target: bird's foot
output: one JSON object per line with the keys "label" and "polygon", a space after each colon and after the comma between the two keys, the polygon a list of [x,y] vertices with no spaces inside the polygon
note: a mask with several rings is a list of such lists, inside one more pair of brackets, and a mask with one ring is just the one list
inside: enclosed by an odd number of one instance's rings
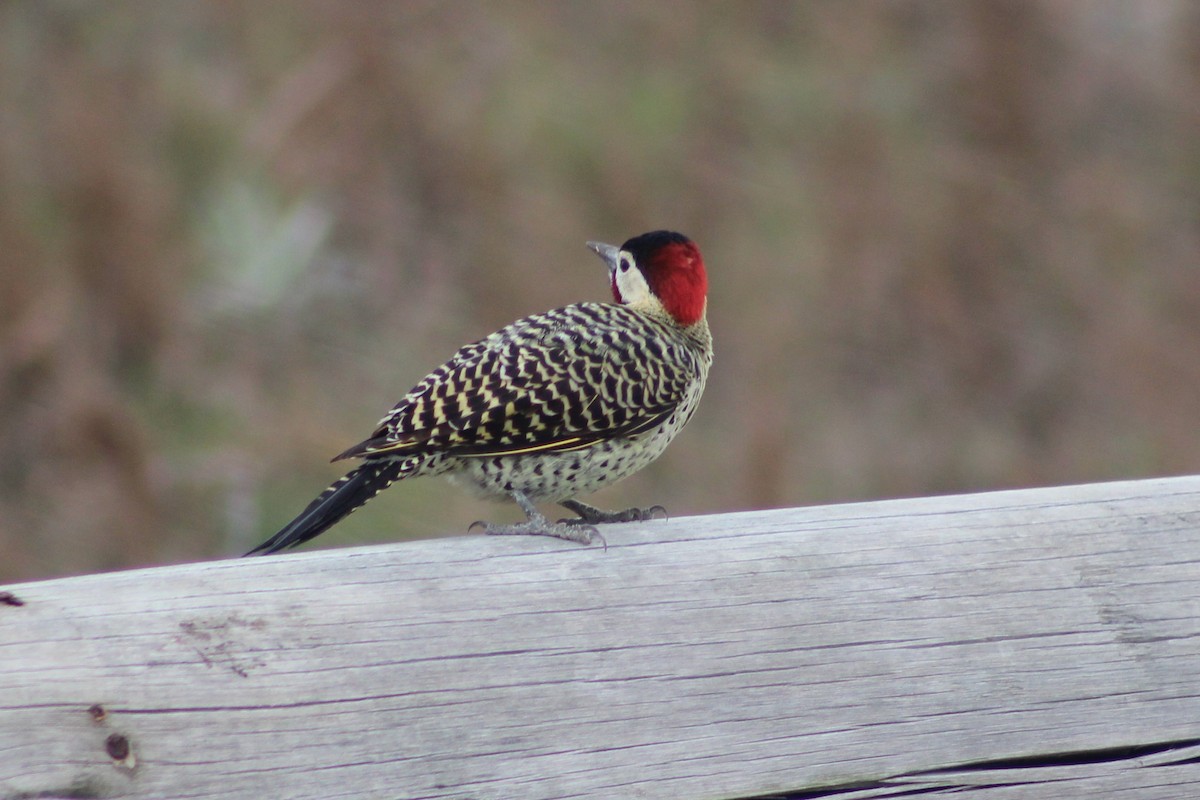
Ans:
{"label": "bird's foot", "polygon": [[652,519],[667,519],[666,509],[660,505],[655,505],[644,509],[635,507],[619,511],[607,512],[576,500],[568,500],[559,504],[580,516],[561,520],[557,523],[572,526],[585,526],[597,524],[644,521]]}
{"label": "bird's foot", "polygon": [[591,544],[597,541],[607,549],[607,544],[604,538],[595,527],[588,525],[576,525],[561,523],[552,523],[540,514],[524,522],[507,525],[495,525],[482,521],[477,521],[470,526],[469,530],[481,529],[483,533],[490,535],[532,535],[549,536],[582,544]]}

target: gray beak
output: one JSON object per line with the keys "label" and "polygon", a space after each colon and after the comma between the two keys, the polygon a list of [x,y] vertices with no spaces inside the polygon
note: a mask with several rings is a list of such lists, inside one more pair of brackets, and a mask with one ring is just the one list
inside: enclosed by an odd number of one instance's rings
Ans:
{"label": "gray beak", "polygon": [[601,257],[607,264],[610,272],[616,271],[618,265],[620,249],[615,246],[599,242],[589,241],[586,246]]}

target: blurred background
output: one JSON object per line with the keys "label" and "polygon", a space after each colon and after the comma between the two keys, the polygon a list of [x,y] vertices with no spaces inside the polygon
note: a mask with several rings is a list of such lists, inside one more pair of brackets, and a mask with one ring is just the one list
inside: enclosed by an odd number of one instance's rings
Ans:
{"label": "blurred background", "polygon": [[[952,0],[900,2],[296,2],[110,3],[44,0],[0,5],[0,580],[28,579],[238,554],[276,530],[340,473],[327,459],[364,436],[406,390],[459,347],[520,316],[575,301],[608,299],[604,266],[582,245],[668,226],[691,235],[706,253],[717,358],[705,400],[691,425],[653,468],[593,498],[604,506],[663,503],[673,515],[1200,472],[1200,5],[1186,0]],[[397,486],[316,542],[319,547],[462,533],[473,519],[516,520],[516,507],[479,503],[438,479]]]}

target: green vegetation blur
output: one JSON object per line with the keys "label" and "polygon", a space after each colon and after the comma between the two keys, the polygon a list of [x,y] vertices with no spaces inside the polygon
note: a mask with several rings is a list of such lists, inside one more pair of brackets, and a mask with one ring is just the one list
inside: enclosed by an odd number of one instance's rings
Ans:
{"label": "green vegetation blur", "polygon": [[[694,237],[708,260],[717,357],[706,398],[692,424],[653,468],[589,500],[613,507],[662,503],[675,515],[1200,471],[1200,4],[1179,1],[681,2],[44,2],[0,4],[0,579],[11,581],[238,554],[276,530],[342,471],[327,458],[365,437],[387,409],[457,347],[529,312],[608,296],[604,267],[584,246],[667,226]],[[436,479],[398,485],[314,544],[332,546],[462,533],[474,519],[516,520],[516,507],[485,504]]]}

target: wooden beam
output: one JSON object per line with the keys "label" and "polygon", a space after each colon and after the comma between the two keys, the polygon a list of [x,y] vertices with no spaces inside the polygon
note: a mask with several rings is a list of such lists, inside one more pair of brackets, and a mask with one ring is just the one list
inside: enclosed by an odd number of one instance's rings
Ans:
{"label": "wooden beam", "polygon": [[606,527],[607,551],[542,538],[468,536],[393,545],[174,566],[8,586],[0,597],[0,798],[440,798],[460,800],[580,798],[709,799],[784,797],[884,798],[914,790],[965,788],[964,794],[989,798],[1200,798],[1200,477],[1166,479],[721,515]]}

